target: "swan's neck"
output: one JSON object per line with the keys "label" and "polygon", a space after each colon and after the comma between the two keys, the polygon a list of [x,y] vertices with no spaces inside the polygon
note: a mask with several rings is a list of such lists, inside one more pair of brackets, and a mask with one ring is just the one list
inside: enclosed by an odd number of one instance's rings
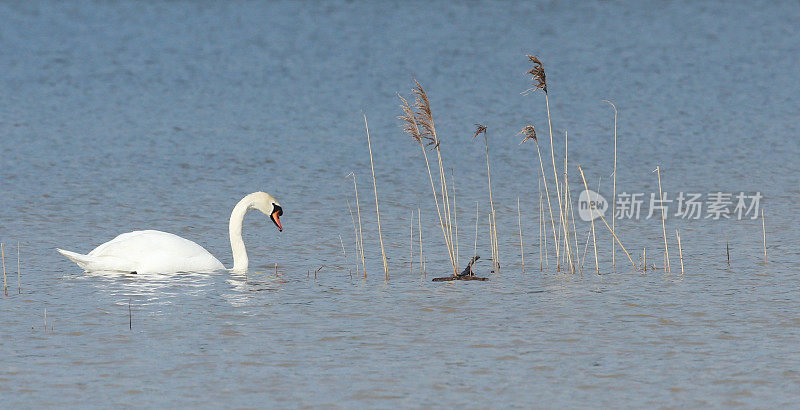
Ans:
{"label": "swan's neck", "polygon": [[251,196],[249,195],[240,200],[234,208],[231,214],[229,225],[229,232],[233,258],[234,263],[232,271],[237,272],[247,272],[249,262],[246,250],[242,237],[242,227],[244,218],[247,212],[250,208],[253,202]]}

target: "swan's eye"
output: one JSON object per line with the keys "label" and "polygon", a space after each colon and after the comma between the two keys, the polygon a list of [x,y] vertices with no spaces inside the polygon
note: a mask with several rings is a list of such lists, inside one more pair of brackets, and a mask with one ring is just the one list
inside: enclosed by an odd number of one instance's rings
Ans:
{"label": "swan's eye", "polygon": [[278,205],[277,204],[273,204],[273,209],[272,214],[278,213],[278,216],[282,216],[283,214],[282,208]]}

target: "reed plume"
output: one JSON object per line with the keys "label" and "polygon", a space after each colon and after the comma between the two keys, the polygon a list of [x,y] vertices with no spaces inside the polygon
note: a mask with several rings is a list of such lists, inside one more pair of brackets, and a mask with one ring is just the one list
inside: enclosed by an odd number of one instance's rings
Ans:
{"label": "reed plume", "polygon": [[[539,89],[543,91],[545,95],[550,145],[551,157],[557,197],[558,201],[560,224],[564,230],[566,236],[566,227],[564,221],[565,216],[560,189],[560,184],[557,169],[556,171],[554,148],[552,128],[552,124],[549,106],[549,98],[546,80],[546,75],[541,61],[538,56],[528,55],[529,61],[533,64],[533,68],[525,73],[531,75],[534,82],[533,86],[522,94],[526,94]],[[560,271],[560,246],[558,238],[554,238],[555,242],[557,263],[557,270]],[[569,247],[569,241],[567,241],[567,247]]]}
{"label": "reed plume", "polygon": [[[402,115],[397,118],[403,121],[402,129],[410,135],[415,142],[419,143],[424,157],[438,216],[454,275],[458,274],[458,270],[453,242],[449,202],[449,197],[440,148],[440,141],[437,136],[429,99],[426,93],[418,81],[414,80],[416,86],[412,89],[415,99],[413,106],[403,97],[398,94],[401,102]],[[439,188],[438,192],[432,175],[427,146],[436,151],[439,170]],[[441,194],[443,204],[438,202]]]}

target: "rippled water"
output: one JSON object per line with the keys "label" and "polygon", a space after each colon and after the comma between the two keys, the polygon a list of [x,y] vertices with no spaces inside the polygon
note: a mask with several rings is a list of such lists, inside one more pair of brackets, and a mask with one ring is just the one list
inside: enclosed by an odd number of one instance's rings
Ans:
{"label": "rippled water", "polygon": [[[0,393],[6,406],[177,406],[510,407],[797,406],[800,395],[800,287],[795,266],[800,262],[794,203],[800,193],[798,127],[799,6],[791,2],[746,4],[502,3],[164,3],[0,3],[0,182],[0,239],[5,245],[9,295],[0,301]],[[660,166],[666,192],[762,192],[769,262],[763,263],[761,220],[668,220],[673,271],[631,272],[617,248],[617,271],[611,269],[608,231],[598,230],[601,276],[593,274],[591,250],[582,276],[538,270],[538,165],[533,144],[518,145],[518,129],[536,123],[544,154],[549,152],[543,94],[520,95],[528,86],[526,53],[538,53],[546,63],[557,155],[563,152],[563,131],[569,131],[571,187],[575,196],[582,186],[574,164],[581,164],[591,185],[608,194],[613,157],[613,112],[602,99],[612,99],[620,109],[617,191],[652,193],[658,188],[654,167]],[[250,275],[88,276],[53,250],[59,247],[84,253],[121,232],[144,228],[173,232],[202,244],[230,267],[227,222],[230,209],[246,192],[267,190],[281,201],[285,231],[279,234],[264,216],[248,215],[244,231],[251,262]],[[447,261],[419,149],[399,129],[396,92],[406,93],[417,77],[430,93],[446,163],[454,168],[461,228],[461,265],[471,251],[475,201],[481,203],[479,253],[488,259],[484,146],[471,140],[474,122],[488,125],[502,269],[491,275],[487,261],[475,265],[488,282],[430,283],[430,278],[447,273]],[[650,262],[661,266],[662,229],[657,219],[619,220],[617,233],[636,258],[646,246]],[[353,232],[345,197],[352,199],[351,170],[358,177],[366,247],[368,278],[353,277]],[[361,111],[369,118],[391,280],[384,282]],[[411,211],[421,207],[428,273],[408,270],[408,240]],[[516,198],[521,199],[527,270],[521,274]],[[674,229],[681,229],[686,273],[678,274]],[[21,295],[17,289],[16,242],[22,245]],[[578,220],[578,233],[584,239],[589,225]],[[725,238],[730,244],[731,264],[726,263]],[[341,253],[340,234],[348,251],[347,262]]]}

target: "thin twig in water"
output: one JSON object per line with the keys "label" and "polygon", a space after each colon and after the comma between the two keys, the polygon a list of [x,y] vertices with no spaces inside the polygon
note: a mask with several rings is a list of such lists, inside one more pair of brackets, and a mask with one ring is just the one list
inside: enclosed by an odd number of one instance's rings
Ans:
{"label": "thin twig in water", "polygon": [[727,264],[729,268],[730,266],[730,256],[729,245],[728,236],[726,233],[726,250]]}

